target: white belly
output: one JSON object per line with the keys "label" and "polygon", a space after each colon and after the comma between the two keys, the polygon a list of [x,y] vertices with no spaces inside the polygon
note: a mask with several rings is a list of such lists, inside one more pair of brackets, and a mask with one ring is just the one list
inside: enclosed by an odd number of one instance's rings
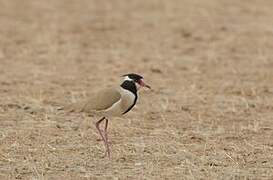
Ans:
{"label": "white belly", "polygon": [[131,92],[120,87],[121,99],[114,104],[109,108],[104,111],[103,110],[103,115],[108,117],[111,116],[120,116],[130,107],[134,104],[135,99],[135,95]]}

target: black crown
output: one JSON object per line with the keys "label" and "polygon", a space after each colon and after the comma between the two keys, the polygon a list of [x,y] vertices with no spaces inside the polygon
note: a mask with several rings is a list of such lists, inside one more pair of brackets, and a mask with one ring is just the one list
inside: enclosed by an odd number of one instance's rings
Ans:
{"label": "black crown", "polygon": [[127,76],[131,79],[135,81],[137,81],[141,79],[143,79],[143,77],[137,74],[133,73],[131,73],[123,75],[123,77]]}

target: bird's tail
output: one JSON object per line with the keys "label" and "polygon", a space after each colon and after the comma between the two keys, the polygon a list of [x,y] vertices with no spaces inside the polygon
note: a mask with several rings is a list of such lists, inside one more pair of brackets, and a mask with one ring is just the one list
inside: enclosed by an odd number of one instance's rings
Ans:
{"label": "bird's tail", "polygon": [[82,104],[81,102],[77,102],[75,103],[69,104],[58,107],[57,110],[61,111],[72,112],[81,112],[82,110]]}

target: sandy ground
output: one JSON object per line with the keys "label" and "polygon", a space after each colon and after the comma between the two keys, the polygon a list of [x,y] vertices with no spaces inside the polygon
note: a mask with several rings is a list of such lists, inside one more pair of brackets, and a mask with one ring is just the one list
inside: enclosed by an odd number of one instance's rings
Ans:
{"label": "sandy ground", "polygon": [[[139,0],[135,1],[119,0],[108,1],[96,0],[44,0],[0,0],[0,179],[157,179],[273,179],[273,50],[273,1],[267,0],[169,0]],[[152,87],[154,91],[141,91],[139,102],[132,112],[121,118],[115,118],[110,121],[109,135],[112,142],[112,159],[103,158],[104,149],[94,125],[95,120],[83,114],[69,113],[56,110],[61,105],[67,104],[83,99],[99,89],[120,83],[120,75],[130,72],[141,73]]]}

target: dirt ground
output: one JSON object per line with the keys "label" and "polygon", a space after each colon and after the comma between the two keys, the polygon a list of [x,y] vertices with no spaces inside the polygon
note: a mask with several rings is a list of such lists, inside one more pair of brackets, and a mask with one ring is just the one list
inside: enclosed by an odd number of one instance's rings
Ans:
{"label": "dirt ground", "polygon": [[[36,0],[0,0],[0,175],[1,179],[118,179],[273,179],[273,33],[273,1],[267,0],[169,0],[139,0],[135,1],[119,0],[57,0],[40,1]],[[140,99],[134,109],[124,117],[111,119],[109,130],[112,154],[111,159],[103,158],[104,147],[94,126],[96,120],[83,114],[71,113],[56,110],[60,106],[84,99],[100,89],[120,83],[120,75],[133,71],[143,75],[154,90],[140,92]]]}

